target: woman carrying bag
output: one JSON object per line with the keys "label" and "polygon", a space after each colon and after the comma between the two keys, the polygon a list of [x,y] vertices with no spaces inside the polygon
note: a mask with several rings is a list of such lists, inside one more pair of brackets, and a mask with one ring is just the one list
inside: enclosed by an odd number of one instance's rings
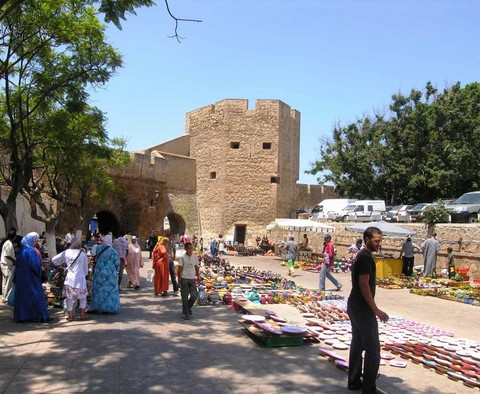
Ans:
{"label": "woman carrying bag", "polygon": [[86,277],[88,273],[88,259],[86,254],[81,247],[81,239],[75,236],[72,240],[68,249],[52,258],[52,264],[58,266],[63,264],[66,265],[66,273],[63,287],[62,296],[66,298],[67,314],[67,321],[73,321],[73,307],[78,299],[80,306],[80,320],[87,320],[86,309],[87,288],[86,281]]}

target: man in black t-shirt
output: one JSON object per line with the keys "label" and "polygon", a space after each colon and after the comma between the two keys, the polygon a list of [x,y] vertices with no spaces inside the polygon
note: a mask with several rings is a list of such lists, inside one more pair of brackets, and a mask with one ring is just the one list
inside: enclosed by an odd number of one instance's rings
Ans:
{"label": "man in black t-shirt", "polygon": [[[370,227],[365,230],[363,237],[365,247],[358,253],[351,269],[352,283],[352,289],[347,304],[347,312],[350,318],[352,329],[352,335],[349,359],[348,386],[350,390],[362,390],[363,394],[376,392],[376,381],[380,360],[380,347],[377,318],[385,323],[390,317],[377,307],[374,299],[375,293],[376,265],[371,253],[379,250],[382,240],[382,231],[375,227]],[[363,374],[362,382],[362,351],[365,351]]]}

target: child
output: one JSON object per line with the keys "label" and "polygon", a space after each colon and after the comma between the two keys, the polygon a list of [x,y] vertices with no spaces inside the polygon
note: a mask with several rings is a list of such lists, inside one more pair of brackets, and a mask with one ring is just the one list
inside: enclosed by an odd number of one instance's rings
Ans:
{"label": "child", "polygon": [[450,247],[448,247],[447,250],[448,254],[447,259],[447,266],[446,266],[448,274],[448,278],[451,279],[456,274],[454,262],[453,249]]}

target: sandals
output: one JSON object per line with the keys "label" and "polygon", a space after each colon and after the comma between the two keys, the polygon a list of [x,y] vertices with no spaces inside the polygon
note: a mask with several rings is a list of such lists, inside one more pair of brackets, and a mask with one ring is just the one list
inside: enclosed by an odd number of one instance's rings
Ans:
{"label": "sandals", "polygon": [[91,318],[88,316],[87,316],[80,317],[80,320],[85,321],[85,320],[89,320]]}
{"label": "sandals", "polygon": [[72,322],[73,321],[73,317],[71,317],[67,316],[66,319],[67,322]]}
{"label": "sandals", "polygon": [[188,315],[183,315],[183,319],[185,320],[189,320],[189,315],[187,314]]}

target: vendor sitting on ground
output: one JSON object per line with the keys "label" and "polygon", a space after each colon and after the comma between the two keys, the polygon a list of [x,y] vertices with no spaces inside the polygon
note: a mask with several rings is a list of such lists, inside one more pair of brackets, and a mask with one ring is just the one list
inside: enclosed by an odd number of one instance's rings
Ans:
{"label": "vendor sitting on ground", "polygon": [[299,249],[303,251],[310,250],[310,248],[308,248],[309,240],[307,234],[304,234],[303,237],[303,239],[299,246]]}

